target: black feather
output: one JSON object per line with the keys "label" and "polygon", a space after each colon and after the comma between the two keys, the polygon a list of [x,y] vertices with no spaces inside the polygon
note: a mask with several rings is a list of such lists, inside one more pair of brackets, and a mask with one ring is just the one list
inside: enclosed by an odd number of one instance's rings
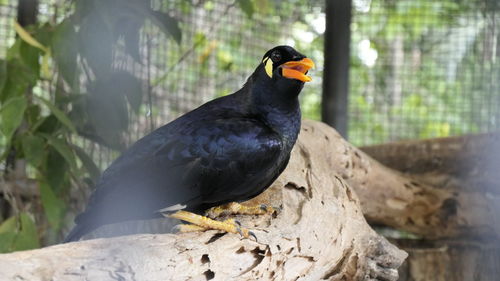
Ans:
{"label": "black feather", "polygon": [[[231,95],[213,100],[165,125],[139,140],[128,150],[115,160],[103,174],[84,212],[75,219],[76,226],[67,237],[65,242],[78,240],[84,235],[103,225],[124,221],[152,219],[159,216],[158,211],[173,206],[184,206],[185,210],[199,213],[208,208],[233,201],[243,201],[258,195],[270,185],[286,167],[300,128],[300,110],[297,96],[305,83],[299,81],[282,77],[276,67],[272,79],[267,75],[261,63],[250,77],[242,89]],[[284,53],[282,57],[297,60],[305,57],[290,47],[281,46],[274,48]]]}

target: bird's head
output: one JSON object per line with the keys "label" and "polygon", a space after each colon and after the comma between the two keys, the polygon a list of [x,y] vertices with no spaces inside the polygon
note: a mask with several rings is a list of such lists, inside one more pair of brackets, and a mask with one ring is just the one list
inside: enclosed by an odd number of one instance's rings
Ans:
{"label": "bird's head", "polygon": [[284,101],[295,99],[303,88],[305,82],[312,81],[311,77],[307,75],[308,70],[312,68],[314,64],[312,60],[306,57],[291,47],[282,45],[275,47],[271,50],[267,51],[252,77],[255,93],[260,99],[268,101],[272,99],[276,99]]}
{"label": "bird's head", "polygon": [[301,83],[312,81],[311,77],[306,75],[309,69],[315,66],[314,65],[313,61],[289,46],[284,45],[282,46],[278,46],[268,51],[263,57],[262,64],[265,72],[270,79],[275,79],[279,80],[284,79],[300,81]]}

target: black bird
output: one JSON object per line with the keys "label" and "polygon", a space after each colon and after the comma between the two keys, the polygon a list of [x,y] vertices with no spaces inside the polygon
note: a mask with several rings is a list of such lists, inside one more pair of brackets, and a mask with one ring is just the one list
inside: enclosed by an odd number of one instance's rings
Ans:
{"label": "black bird", "polygon": [[161,216],[161,211],[180,211],[177,217],[192,222],[183,215],[201,214],[206,209],[228,203],[245,201],[263,192],[285,169],[300,129],[301,116],[298,97],[303,85],[312,79],[305,74],[315,64],[290,46],[278,46],[266,52],[262,61],[240,90],[230,95],[213,100],[159,128],[135,143],[105,170],[89,200],[86,210],[75,218],[76,225],[66,238],[65,242],[74,241],[101,226],[124,221],[153,219]]}

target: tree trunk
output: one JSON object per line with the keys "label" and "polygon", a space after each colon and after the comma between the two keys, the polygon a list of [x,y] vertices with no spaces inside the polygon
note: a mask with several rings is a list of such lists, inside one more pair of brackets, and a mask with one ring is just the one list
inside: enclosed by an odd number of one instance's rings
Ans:
{"label": "tree trunk", "polygon": [[[494,134],[474,137],[441,139],[395,143],[363,148],[364,151],[371,153],[381,161],[395,168],[392,169],[381,164],[361,150],[350,145],[337,134],[330,134],[333,139],[327,151],[336,159],[331,162],[332,167],[355,191],[359,197],[364,214],[370,223],[385,225],[411,232],[426,238],[468,237],[472,236],[500,237],[500,218],[497,214],[500,209],[500,195],[498,185],[500,181],[499,165],[500,147],[499,134]],[[431,163],[442,163],[439,169],[436,164],[428,168]],[[422,173],[408,173],[415,170]]]}
{"label": "tree trunk", "polygon": [[[331,150],[340,144],[347,149],[353,149],[326,125],[317,122],[305,121],[299,140],[294,149],[290,163],[286,170],[268,190],[247,204],[266,204],[282,208],[276,216],[267,215],[258,217],[236,216],[242,225],[254,231],[259,241],[241,239],[238,235],[209,231],[198,233],[129,236],[107,239],[98,239],[53,246],[36,250],[0,255],[0,280],[212,280],[398,280],[397,269],[406,257],[406,253],[398,249],[372,230],[363,217],[357,197],[349,185],[337,173],[344,174],[347,168],[336,169],[336,163],[342,161],[343,155]],[[347,170],[363,174],[363,166],[351,167]]]}

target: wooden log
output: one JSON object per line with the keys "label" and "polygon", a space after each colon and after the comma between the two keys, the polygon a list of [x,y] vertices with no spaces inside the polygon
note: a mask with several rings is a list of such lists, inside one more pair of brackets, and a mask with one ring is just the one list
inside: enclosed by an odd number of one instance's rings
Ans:
{"label": "wooden log", "polygon": [[[487,237],[496,238],[500,237],[500,201],[500,194],[496,178],[500,173],[496,172],[498,165],[493,165],[500,157],[497,153],[500,146],[496,146],[498,138],[493,138],[473,146],[474,140],[465,146],[470,148],[472,154],[482,155],[481,158],[475,158],[474,163],[483,161],[487,164],[492,184],[489,192],[477,192],[485,189],[467,188],[458,188],[463,178],[457,178],[452,175],[435,173],[430,170],[425,174],[415,174],[403,173],[383,165],[359,149],[354,147],[346,141],[337,133],[326,125],[319,123],[306,123],[303,130],[309,130],[319,138],[328,138],[330,146],[324,150],[328,155],[328,165],[332,168],[332,172],[339,174],[356,192],[360,200],[363,212],[370,223],[384,225],[414,233],[427,238],[466,237]],[[464,169],[470,169],[469,176],[471,183],[474,174],[480,173],[475,165],[457,165]],[[420,155],[408,148],[399,150],[402,156],[406,150],[408,155]],[[393,162],[392,166],[401,168],[407,171],[409,166]],[[447,144],[436,150],[451,150]],[[484,149],[484,152],[472,152],[474,147],[478,149]],[[365,148],[366,151],[375,152],[377,148],[369,150]],[[453,150],[457,153],[464,148]],[[462,176],[462,171],[456,173]],[[378,154],[382,158],[383,152]]]}
{"label": "wooden log", "polygon": [[397,269],[406,257],[406,253],[398,249],[371,229],[363,217],[357,196],[332,166],[346,157],[330,151],[335,141],[342,141],[330,127],[317,122],[305,122],[288,168],[268,190],[247,204],[267,204],[282,209],[275,216],[269,215],[257,217],[236,216],[242,225],[255,231],[258,241],[243,239],[234,234],[222,234],[216,231],[196,233],[127,236],[108,239],[96,239],[54,246],[36,250],[0,255],[0,280],[213,280],[398,280]]}
{"label": "wooden log", "polygon": [[405,141],[364,147],[360,149],[387,167],[418,177],[420,181],[430,184],[436,187],[466,191],[500,193],[500,187],[500,138],[500,132],[484,134],[432,139],[427,140]]}

